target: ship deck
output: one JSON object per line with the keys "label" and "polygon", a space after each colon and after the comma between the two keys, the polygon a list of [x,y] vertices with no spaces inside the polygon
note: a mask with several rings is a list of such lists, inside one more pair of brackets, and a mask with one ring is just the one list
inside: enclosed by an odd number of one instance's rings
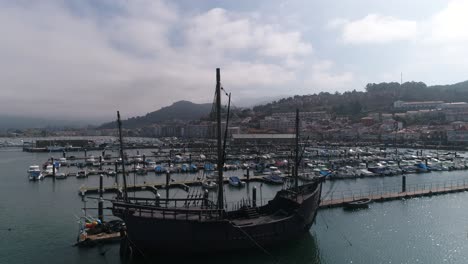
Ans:
{"label": "ship deck", "polygon": [[[148,212],[144,212],[136,214],[137,216],[155,219],[179,220],[183,220],[185,221],[189,220],[194,221],[216,221],[223,220],[216,214],[211,215],[206,213],[195,214],[185,213],[177,213],[165,211],[156,211],[152,213]],[[249,217],[237,217],[229,218],[231,217],[224,218],[224,220],[231,221],[234,225],[239,226],[246,226],[256,224],[256,225],[266,223],[277,221],[289,216],[285,213],[277,213],[279,214],[267,215],[259,215],[251,218]],[[201,212],[205,211],[205,209],[199,207],[198,209]],[[196,209],[191,207],[191,210]]]}
{"label": "ship deck", "polygon": [[281,210],[274,214],[259,214],[254,208],[250,207],[243,210],[238,210],[244,215],[226,216],[222,218],[218,209],[210,209],[201,206],[179,207],[156,208],[146,207],[135,207],[131,206],[130,213],[135,216],[149,218],[153,219],[174,220],[209,221],[215,221],[224,220],[231,221],[234,225],[243,226],[253,224],[258,224],[281,220],[282,219],[289,216],[287,213]]}
{"label": "ship deck", "polygon": [[249,217],[243,218],[234,219],[231,221],[234,225],[239,226],[247,226],[253,224],[257,224],[255,225],[261,224],[274,222],[283,219],[288,216],[282,215],[261,215],[255,218],[247,218]]}

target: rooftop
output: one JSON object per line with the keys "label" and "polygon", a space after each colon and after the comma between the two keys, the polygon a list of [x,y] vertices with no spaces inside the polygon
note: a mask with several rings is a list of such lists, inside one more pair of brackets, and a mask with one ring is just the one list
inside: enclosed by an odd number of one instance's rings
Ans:
{"label": "rooftop", "polygon": [[233,139],[293,139],[295,138],[295,134],[234,134],[232,135]]}

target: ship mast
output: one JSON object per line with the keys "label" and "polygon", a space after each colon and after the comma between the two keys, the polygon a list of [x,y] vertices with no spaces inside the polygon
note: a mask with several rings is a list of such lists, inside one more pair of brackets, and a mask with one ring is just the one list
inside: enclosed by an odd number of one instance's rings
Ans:
{"label": "ship mast", "polygon": [[295,145],[295,157],[294,176],[294,183],[296,194],[298,193],[298,177],[299,157],[299,109],[296,109],[296,126]]}
{"label": "ship mast", "polygon": [[223,155],[221,135],[221,89],[220,74],[220,70],[218,67],[216,70],[216,108],[217,128],[216,126],[217,131],[216,136],[217,134],[217,153],[218,159],[217,157],[218,179],[218,202],[217,200],[218,209],[222,210],[224,208],[223,191]]}
{"label": "ship mast", "polygon": [[[119,135],[120,149],[120,155],[122,167],[123,179],[123,198],[125,202],[128,202],[127,187],[126,176],[125,169],[124,154],[123,147],[122,128],[122,124],[119,111],[117,111],[117,119]],[[116,170],[116,172],[116,178],[118,175]]]}

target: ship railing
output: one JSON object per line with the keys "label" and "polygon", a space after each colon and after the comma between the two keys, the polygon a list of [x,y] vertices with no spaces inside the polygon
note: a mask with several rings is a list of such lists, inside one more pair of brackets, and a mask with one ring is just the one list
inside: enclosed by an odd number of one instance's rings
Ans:
{"label": "ship railing", "polygon": [[268,202],[274,199],[274,195],[273,197],[269,197],[260,199],[257,198],[255,202],[251,199],[250,198],[238,200],[239,201],[230,201],[225,203],[225,206],[228,211],[235,211],[239,210],[244,207],[261,207],[268,204]]}
{"label": "ship railing", "polygon": [[396,185],[379,187],[364,189],[355,189],[336,191],[332,191],[322,190],[322,202],[342,200],[342,202],[350,200],[356,200],[364,198],[371,198],[373,199],[399,197],[403,194],[411,196],[428,193],[438,193],[460,191],[468,190],[468,179],[461,179],[457,180],[443,181],[409,184],[406,184],[404,189],[402,185]]}
{"label": "ship railing", "polygon": [[214,208],[215,204],[208,199],[202,197],[182,198],[152,198],[132,197],[128,197],[129,201],[136,204],[150,206],[159,206],[163,207],[166,206],[174,207],[178,208],[183,207],[195,206],[199,205],[205,208]]}
{"label": "ship railing", "polygon": [[114,202],[112,207],[113,211],[119,211],[124,214],[126,213],[129,214],[137,215],[141,217],[146,217],[167,219],[186,220],[218,220],[223,218],[224,214],[224,210],[217,209],[213,209],[208,207],[190,208],[157,207],[151,206],[132,203]]}

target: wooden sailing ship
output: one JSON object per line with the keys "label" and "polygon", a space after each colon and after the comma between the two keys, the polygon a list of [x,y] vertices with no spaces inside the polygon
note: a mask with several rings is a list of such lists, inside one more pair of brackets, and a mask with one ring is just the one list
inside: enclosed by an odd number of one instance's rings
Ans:
{"label": "wooden sailing ship", "polygon": [[[147,198],[129,197],[126,188],[126,180],[123,176],[123,192],[112,203],[112,211],[114,215],[122,219],[126,225],[126,234],[121,243],[121,254],[165,252],[176,251],[180,254],[221,251],[228,251],[268,246],[297,238],[309,230],[314,221],[320,201],[322,178],[318,178],[302,185],[298,184],[299,146],[299,115],[297,110],[296,123],[296,139],[294,185],[288,188],[278,191],[275,197],[266,204],[261,206],[257,206],[255,188],[254,188],[251,202],[234,210],[227,210],[224,203],[223,182],[223,173],[224,157],[221,134],[221,95],[220,72],[217,68],[216,98],[217,140],[217,154],[218,186],[216,202],[209,200],[207,191],[200,197],[183,199],[179,198],[169,198],[168,194],[165,199],[157,197],[153,199]],[[118,114],[119,134],[122,148],[121,122]],[[123,158],[123,149],[119,151]],[[122,165],[123,172],[125,176],[125,169]]]}

